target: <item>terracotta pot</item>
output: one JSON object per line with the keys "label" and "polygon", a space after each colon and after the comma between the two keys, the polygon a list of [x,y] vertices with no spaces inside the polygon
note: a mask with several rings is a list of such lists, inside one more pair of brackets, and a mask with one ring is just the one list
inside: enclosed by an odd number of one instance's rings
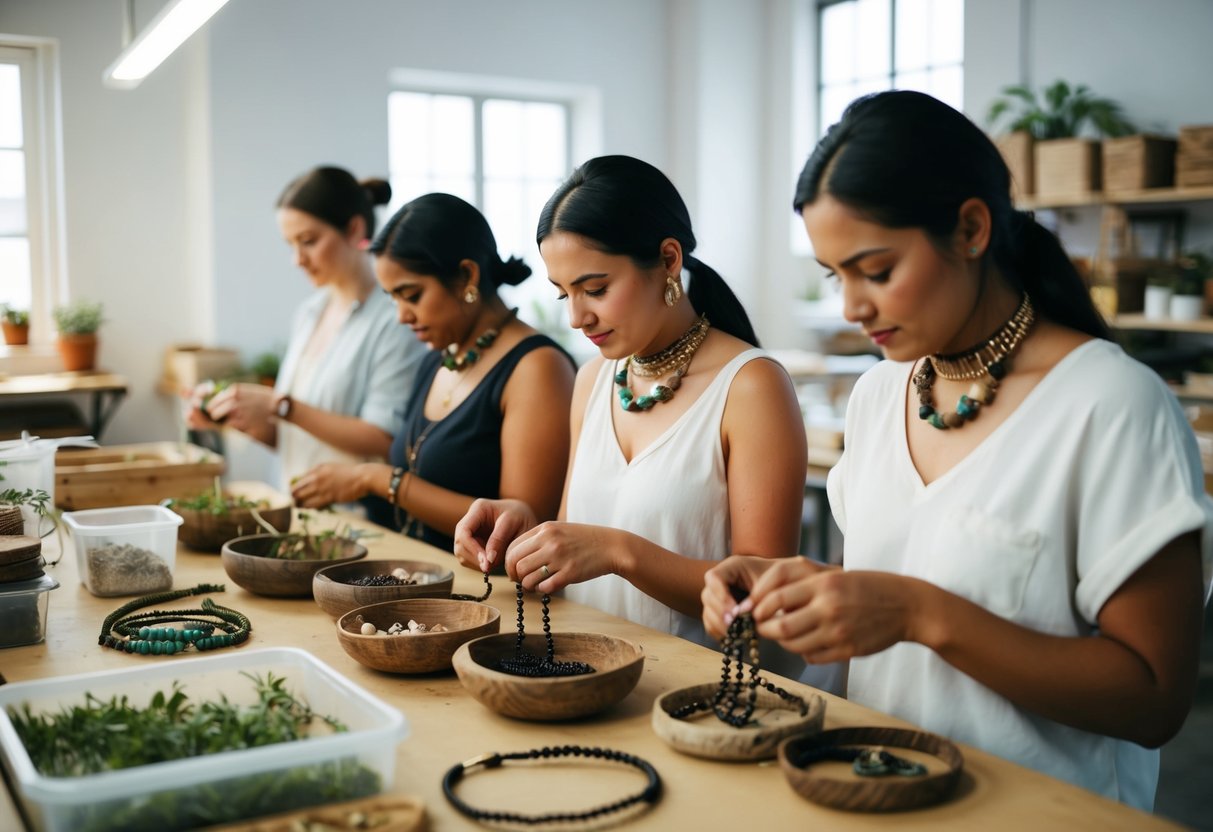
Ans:
{"label": "terracotta pot", "polygon": [[10,346],[15,345],[23,345],[28,344],[29,328],[29,324],[16,324],[3,321],[0,325],[3,329],[5,343]]}
{"label": "terracotta pot", "polygon": [[60,334],[57,345],[65,370],[70,371],[90,370],[94,368],[97,348],[97,339],[95,334],[64,335]]}

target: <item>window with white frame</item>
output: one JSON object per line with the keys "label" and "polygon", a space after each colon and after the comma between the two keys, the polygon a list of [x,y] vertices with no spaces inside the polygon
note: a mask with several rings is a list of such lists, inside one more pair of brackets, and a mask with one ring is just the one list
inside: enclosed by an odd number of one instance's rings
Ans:
{"label": "window with white frame", "polygon": [[891,88],[918,90],[932,95],[960,110],[963,104],[963,62],[964,0],[832,0],[818,5],[819,66],[818,135],[839,120],[848,103],[863,95]]}
{"label": "window with white frame", "polygon": [[423,193],[438,191],[455,194],[481,209],[494,233],[501,257],[520,256],[530,265],[535,275],[516,287],[502,287],[501,295],[506,302],[520,307],[520,313],[530,323],[555,332],[566,326],[552,286],[542,278],[544,271],[534,239],[539,212],[570,169],[571,106],[569,102],[418,90],[397,90],[389,93],[389,172],[393,195],[390,212]]}
{"label": "window with white frame", "polygon": [[59,149],[56,53],[53,41],[0,35],[0,304],[30,312],[33,342],[50,341],[50,313],[55,304],[65,299],[61,205],[59,197]]}

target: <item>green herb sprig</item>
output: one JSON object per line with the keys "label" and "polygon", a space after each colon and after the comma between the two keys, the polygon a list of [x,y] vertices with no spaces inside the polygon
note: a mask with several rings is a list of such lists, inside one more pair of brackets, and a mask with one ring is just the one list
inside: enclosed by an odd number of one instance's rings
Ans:
{"label": "green herb sprig", "polygon": [[273,532],[274,539],[264,556],[274,558],[292,560],[327,560],[341,557],[344,552],[344,544],[360,539],[378,536],[379,533],[354,528],[347,524],[340,524],[334,528],[313,532],[308,525],[314,517],[308,512],[299,512],[298,517],[302,531],[289,533]]}
{"label": "green herb sprig", "polygon": [[213,489],[199,494],[195,497],[182,499],[172,499],[166,502],[166,507],[198,511],[217,516],[226,516],[230,511],[269,508],[269,503],[266,499],[253,500],[241,495],[225,494],[222,490],[219,478],[216,476]]}

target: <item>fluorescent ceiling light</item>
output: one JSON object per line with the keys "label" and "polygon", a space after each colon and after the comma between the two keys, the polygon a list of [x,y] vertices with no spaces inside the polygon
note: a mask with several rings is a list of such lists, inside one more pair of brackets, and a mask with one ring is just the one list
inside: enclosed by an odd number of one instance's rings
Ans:
{"label": "fluorescent ceiling light", "polygon": [[103,81],[107,86],[128,89],[136,86],[199,28],[207,22],[229,0],[170,0],[151,21],[123,50],[115,61],[105,71]]}

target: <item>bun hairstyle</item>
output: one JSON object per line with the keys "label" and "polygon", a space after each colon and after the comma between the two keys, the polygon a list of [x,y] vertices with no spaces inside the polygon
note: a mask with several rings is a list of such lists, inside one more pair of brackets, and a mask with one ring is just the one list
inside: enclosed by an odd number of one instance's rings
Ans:
{"label": "bun hairstyle", "polygon": [[495,297],[498,285],[518,285],[531,274],[531,269],[520,259],[512,257],[505,261],[500,258],[494,236],[485,218],[475,207],[458,197],[443,193],[430,193],[417,198],[400,208],[387,222],[369,248],[374,255],[387,257],[413,272],[436,277],[451,291],[461,288],[461,262],[466,259],[476,262],[480,271],[479,289],[483,297]]}
{"label": "bun hairstyle", "polygon": [[757,346],[758,339],[740,301],[717,272],[690,254],[697,245],[686,205],[669,179],[653,165],[628,156],[616,155],[594,158],[579,166],[559,187],[542,210],[537,227],[537,242],[541,244],[552,233],[561,231],[580,235],[606,254],[627,256],[640,268],[652,268],[661,264],[660,243],[669,237],[677,240],[683,249],[683,265],[692,276],[686,292],[696,312],[707,315],[712,326]]}
{"label": "bun hairstyle", "polygon": [[376,227],[374,207],[389,203],[391,196],[391,186],[386,180],[375,178],[358,181],[345,168],[322,166],[313,169],[292,181],[281,194],[276,204],[277,208],[291,208],[305,212],[344,232],[355,215],[364,218],[366,239],[373,238]]}
{"label": "bun hairstyle", "polygon": [[985,263],[991,260],[1014,289],[1028,292],[1038,312],[1052,321],[1102,339],[1111,339],[1110,330],[1090,299],[1086,286],[1056,236],[1037,222],[1031,213],[1015,210],[1010,197],[1010,173],[999,152],[984,132],[960,112],[928,95],[909,91],[889,91],[861,97],[849,105],[839,122],[831,127],[812,153],[798,179],[793,207],[799,213],[825,192],[873,222],[889,228],[921,228],[941,250],[949,246],[959,220],[959,208],[969,198],[980,198],[989,208],[993,225]]}

